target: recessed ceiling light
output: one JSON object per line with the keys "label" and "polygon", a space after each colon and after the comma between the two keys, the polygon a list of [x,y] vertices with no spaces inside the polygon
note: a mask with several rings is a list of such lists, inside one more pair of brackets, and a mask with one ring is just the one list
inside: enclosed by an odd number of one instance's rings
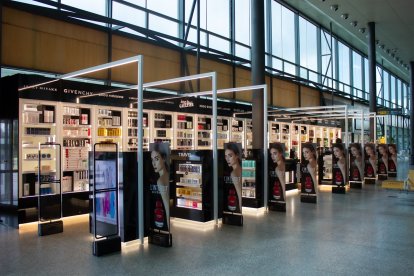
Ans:
{"label": "recessed ceiling light", "polygon": [[332,5],[330,6],[331,10],[336,11],[338,10],[339,6],[337,5]]}
{"label": "recessed ceiling light", "polygon": [[359,32],[364,33],[365,33],[366,29],[367,28],[359,28]]}
{"label": "recessed ceiling light", "polygon": [[350,14],[345,13],[343,14],[341,14],[341,18],[346,19],[344,20],[348,19],[349,15]]}
{"label": "recessed ceiling light", "polygon": [[357,21],[353,21],[349,23],[354,27],[356,27],[358,23]]}

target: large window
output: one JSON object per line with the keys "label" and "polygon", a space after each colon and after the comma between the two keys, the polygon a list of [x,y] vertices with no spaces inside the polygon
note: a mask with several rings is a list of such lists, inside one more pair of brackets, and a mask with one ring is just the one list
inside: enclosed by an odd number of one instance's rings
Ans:
{"label": "large window", "polygon": [[365,99],[368,100],[369,98],[370,85],[369,80],[369,63],[367,58],[364,58],[364,89],[366,93],[365,94]]}
{"label": "large window", "polygon": [[[169,19],[150,13],[148,20],[148,25],[149,29],[162,33],[175,37],[178,37],[178,33],[179,25],[177,21],[173,21]],[[167,1],[147,1],[147,8],[153,11],[160,13],[173,19],[178,19],[178,0],[171,0]],[[176,44],[176,42],[172,42]]]}
{"label": "large window", "polygon": [[321,71],[322,77],[322,84],[329,87],[333,88],[332,80],[335,75],[335,70],[334,70],[336,62],[335,55],[336,51],[335,40],[331,35],[326,32],[322,30],[321,33],[321,49],[322,73]]}
{"label": "large window", "polygon": [[383,71],[381,67],[377,66],[376,67],[376,91],[377,105],[382,105],[383,103],[383,92],[384,88],[383,75]]}
{"label": "large window", "polygon": [[318,57],[317,48],[317,30],[316,26],[299,16],[299,22],[300,54],[300,65],[315,72],[310,72],[301,68],[300,73],[300,77],[308,79],[317,82],[318,80],[316,72],[317,72],[317,55]]}
{"label": "large window", "polygon": [[362,89],[363,89],[362,70],[362,59],[361,55],[360,55],[354,51],[352,51],[352,67],[353,85],[356,89],[354,91],[354,95],[360,98],[363,98]]}
{"label": "large window", "polygon": [[389,105],[390,96],[389,98],[390,89],[389,74],[386,70],[383,70],[383,92],[381,96],[382,100],[383,98],[382,105],[383,105],[388,107]]}
{"label": "large window", "polygon": [[[272,0],[271,12],[272,28],[272,55],[285,60],[295,63],[295,35],[294,13],[280,4]],[[274,62],[273,66],[288,73],[294,75],[296,71],[294,64],[284,63],[277,63],[276,67]]]}
{"label": "large window", "polygon": [[350,50],[347,46],[340,42],[338,42],[338,80],[340,81],[339,88],[340,90],[345,92],[350,93],[350,86],[349,88],[350,82]]}
{"label": "large window", "polygon": [[[251,40],[250,19],[250,13],[251,9],[250,4],[250,0],[236,0],[235,3],[235,38],[236,42],[235,49],[235,55],[246,59],[250,59],[250,49],[244,45],[252,46],[250,40]],[[241,46],[239,43],[245,44]]]}
{"label": "large window", "polygon": [[202,3],[205,2],[205,9],[203,4],[202,7],[202,15],[201,20],[206,22],[206,26],[208,31],[219,35],[225,37],[223,38],[212,34],[208,34],[208,43],[209,47],[223,52],[230,53],[230,45],[229,41],[230,35],[230,19],[229,0],[201,0]]}
{"label": "large window", "polygon": [[106,15],[106,0],[87,0],[89,1],[81,0],[61,0],[61,3],[67,5],[90,12],[95,13],[101,15]]}
{"label": "large window", "polygon": [[[146,24],[145,20],[146,16],[145,12],[135,8],[113,1],[112,14],[113,19],[114,19],[128,23],[137,26],[145,28]],[[128,29],[120,29],[123,31],[137,34],[138,35],[143,35],[141,34]]]}
{"label": "large window", "polygon": [[390,77],[390,102],[389,107],[394,108],[396,107],[396,80],[394,76],[392,74]]}

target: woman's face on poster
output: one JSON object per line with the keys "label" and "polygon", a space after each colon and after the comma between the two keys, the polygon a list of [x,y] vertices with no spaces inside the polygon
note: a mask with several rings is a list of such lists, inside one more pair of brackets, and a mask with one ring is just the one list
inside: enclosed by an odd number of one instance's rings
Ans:
{"label": "woman's face on poster", "polygon": [[394,146],[389,146],[388,148],[391,155],[392,155],[396,154],[396,150]]}
{"label": "woman's face on poster", "polygon": [[351,154],[355,157],[360,157],[360,153],[358,149],[354,146],[352,146],[350,150],[351,150]]}
{"label": "woman's face on poster", "polygon": [[334,156],[339,159],[343,157],[343,151],[337,147],[334,147],[333,150]]}
{"label": "woman's face on poster", "polygon": [[238,164],[238,157],[234,152],[233,150],[227,149],[225,151],[225,159],[229,167],[231,167]]}
{"label": "woman's face on poster", "polygon": [[382,155],[387,155],[386,148],[383,146],[379,146],[378,149],[379,153]]}
{"label": "woman's face on poster", "polygon": [[152,165],[154,169],[154,171],[158,173],[164,169],[164,160],[159,152],[155,151],[152,151],[151,153],[151,157]]}
{"label": "woman's face on poster", "polygon": [[374,151],[370,146],[366,146],[365,149],[366,153],[370,156],[373,156],[374,155]]}
{"label": "woman's face on poster", "polygon": [[282,153],[277,150],[278,149],[271,148],[270,152],[272,161],[275,163],[276,163],[282,160]]}
{"label": "woman's face on poster", "polygon": [[305,147],[303,149],[303,155],[305,159],[305,160],[309,160],[312,159],[313,155],[312,151],[309,148]]}

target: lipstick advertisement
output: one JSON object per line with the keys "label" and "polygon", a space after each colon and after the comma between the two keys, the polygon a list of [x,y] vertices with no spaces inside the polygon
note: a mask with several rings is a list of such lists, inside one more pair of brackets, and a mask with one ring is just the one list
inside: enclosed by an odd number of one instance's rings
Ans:
{"label": "lipstick advertisement", "polygon": [[350,164],[349,175],[349,181],[352,182],[362,182],[364,175],[364,162],[362,149],[361,144],[355,143],[353,143],[349,145],[349,160]]}
{"label": "lipstick advertisement", "polygon": [[388,174],[389,154],[388,149],[388,145],[386,144],[378,144],[377,148],[378,156],[378,168],[377,172],[378,176],[378,179],[382,180],[387,179]]}
{"label": "lipstick advertisement", "polygon": [[286,177],[285,154],[285,147],[284,143],[272,143],[269,145],[268,162],[268,178],[269,184],[268,186],[269,190],[268,194],[269,196],[268,200],[269,206],[278,203],[285,203],[286,197],[286,185],[285,181]]}
{"label": "lipstick advertisement", "polygon": [[396,177],[397,175],[397,145],[395,144],[388,144],[388,153],[389,151],[388,160],[388,176],[391,177]]}
{"label": "lipstick advertisement", "polygon": [[313,143],[302,143],[302,147],[301,170],[301,193],[309,195],[316,195],[317,191],[317,186],[316,188],[317,182],[317,157],[316,148]]}
{"label": "lipstick advertisement", "polygon": [[242,147],[240,143],[229,142],[224,144],[224,155],[225,160],[223,166],[223,192],[224,196],[223,201],[223,214],[242,214]]}
{"label": "lipstick advertisement", "polygon": [[332,146],[333,151],[332,156],[332,170],[333,176],[332,181],[332,185],[341,186],[345,186],[347,182],[347,171],[346,154],[345,145],[341,143],[334,143]]}
{"label": "lipstick advertisement", "polygon": [[376,178],[377,172],[377,152],[375,146],[376,145],[372,143],[368,143],[364,145],[364,164],[365,162],[364,169],[364,176],[367,178]]}
{"label": "lipstick advertisement", "polygon": [[170,208],[169,204],[170,196],[170,177],[169,179],[170,171],[170,147],[169,143],[151,143],[149,147],[150,151],[144,155],[144,162],[145,166],[144,179],[149,191],[149,211],[150,229],[169,232],[170,228]]}

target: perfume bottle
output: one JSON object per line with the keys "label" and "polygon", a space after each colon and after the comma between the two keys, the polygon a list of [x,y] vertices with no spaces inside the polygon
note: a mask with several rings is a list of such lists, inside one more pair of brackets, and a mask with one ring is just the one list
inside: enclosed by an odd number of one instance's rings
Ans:
{"label": "perfume bottle", "polygon": [[276,199],[280,199],[281,195],[280,186],[278,181],[275,181],[273,187],[273,198]]}
{"label": "perfume bottle", "polygon": [[164,211],[162,207],[162,203],[161,200],[157,200],[156,203],[156,207],[154,211],[155,222],[155,226],[159,228],[162,228],[164,225]]}
{"label": "perfume bottle", "polygon": [[357,168],[355,166],[353,169],[353,174],[352,172],[353,178],[353,180],[359,180],[359,172]]}
{"label": "perfume bottle", "polygon": [[390,173],[391,172],[395,172],[396,171],[396,167],[394,161],[390,160],[392,161],[389,161],[389,165],[388,165]]}
{"label": "perfume bottle", "polygon": [[335,176],[335,181],[337,185],[342,185],[342,175],[340,171],[336,171]]}
{"label": "perfume bottle", "polygon": [[367,167],[367,175],[368,177],[372,177],[373,175],[373,169],[371,165]]}
{"label": "perfume bottle", "polygon": [[228,209],[231,211],[235,211],[236,209],[236,193],[234,188],[230,188],[229,190],[228,201]]}
{"label": "perfume bottle", "polygon": [[385,164],[384,163],[380,163],[379,170],[380,173],[384,174],[388,173],[386,171]]}
{"label": "perfume bottle", "polygon": [[312,181],[311,176],[306,176],[305,181],[305,191],[308,193],[312,192]]}

